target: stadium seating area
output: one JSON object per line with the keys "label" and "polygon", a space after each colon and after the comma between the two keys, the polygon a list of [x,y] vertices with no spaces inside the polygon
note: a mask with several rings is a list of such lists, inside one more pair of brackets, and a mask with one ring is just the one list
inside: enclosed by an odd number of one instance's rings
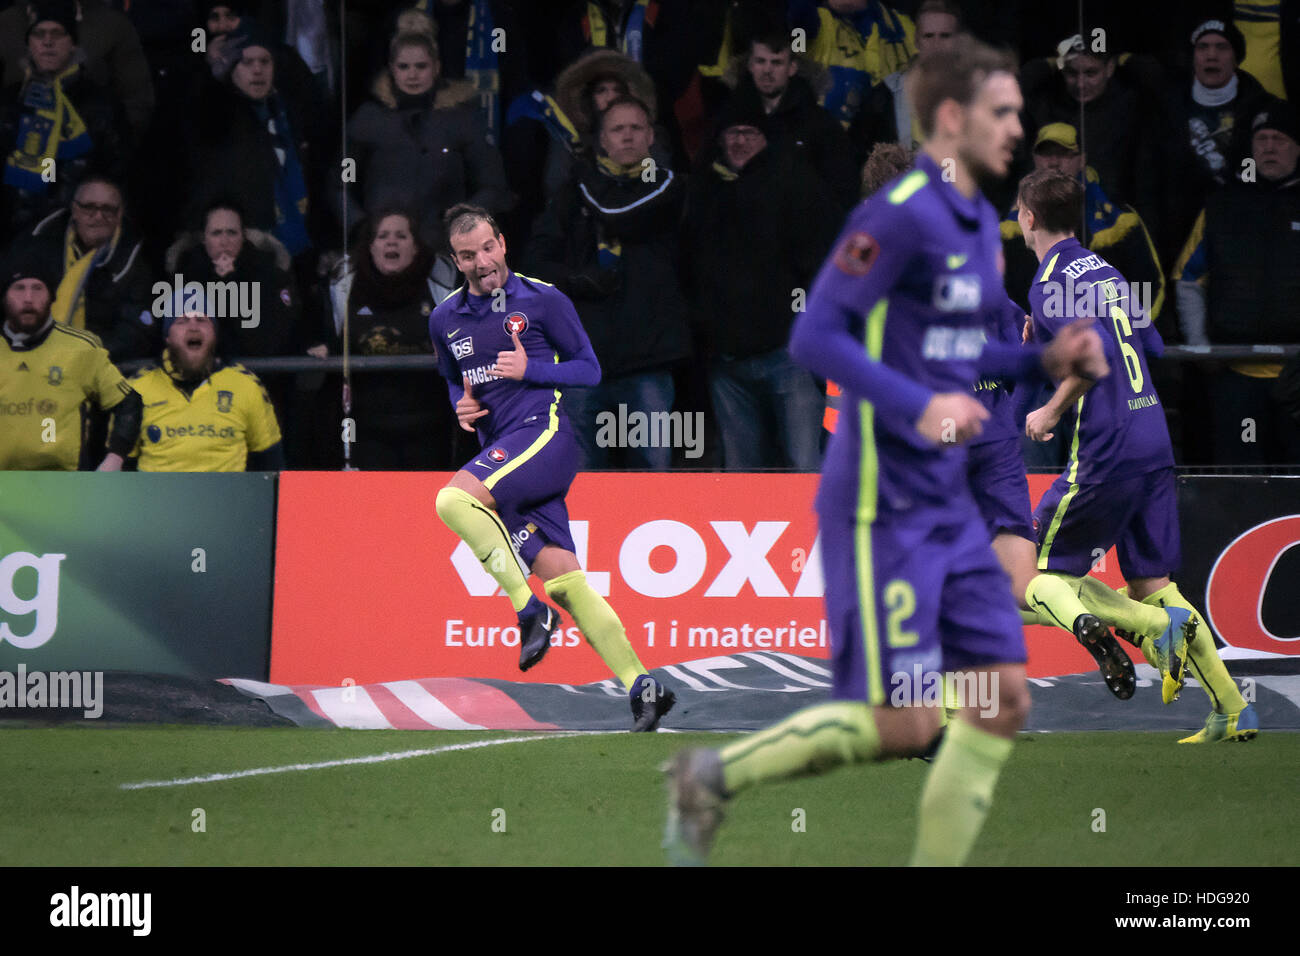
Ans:
{"label": "stadium seating area", "polygon": [[[911,150],[919,139],[902,79],[911,58],[964,30],[1017,54],[1025,134],[1012,177],[985,189],[1003,221],[1008,296],[1023,303],[1033,271],[1013,216],[1016,181],[1035,167],[1054,166],[1084,179],[1083,239],[1145,292],[1150,317],[1170,350],[1153,366],[1181,465],[1289,468],[1300,458],[1300,181],[1296,166],[1300,50],[1279,6],[1212,0],[1126,4],[1085,0],[1081,24],[1076,4],[977,3],[972,0],[599,0],[355,0],[97,0],[0,3],[0,149],[6,157],[0,196],[0,242],[6,257],[39,255],[57,279],[54,319],[96,334],[126,372],[163,355],[161,308],[185,281],[239,285],[219,323],[218,348],[225,361],[249,361],[276,405],[289,469],[337,469],[344,464],[340,422],[354,420],[350,464],[380,470],[457,468],[475,446],[457,424],[437,374],[425,323],[430,309],[459,285],[441,216],[457,202],[487,207],[504,229],[513,270],[555,284],[574,301],[605,371],[603,389],[571,397],[576,427],[590,433],[600,411],[674,412],[704,424],[702,441],[654,458],[620,447],[586,459],[587,468],[816,469],[827,390],[784,356],[791,322],[883,143]],[[1027,456],[1030,466],[1059,467],[1065,441]],[[1269,346],[1263,358],[1213,352],[1219,346]],[[384,246],[390,228],[408,230],[399,253]]]}

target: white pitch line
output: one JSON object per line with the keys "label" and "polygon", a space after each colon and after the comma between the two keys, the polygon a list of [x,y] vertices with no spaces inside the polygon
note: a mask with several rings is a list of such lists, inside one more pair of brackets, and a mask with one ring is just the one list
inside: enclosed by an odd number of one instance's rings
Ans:
{"label": "white pitch line", "polygon": [[256,768],[242,771],[160,781],[149,781],[119,784],[120,789],[127,790],[181,786],[221,781],[263,775],[320,769],[340,766],[378,763],[449,752],[476,749],[510,743],[558,739],[578,735],[572,732],[526,737],[503,738],[448,745],[440,747],[396,752],[311,763],[302,763],[273,767]]}

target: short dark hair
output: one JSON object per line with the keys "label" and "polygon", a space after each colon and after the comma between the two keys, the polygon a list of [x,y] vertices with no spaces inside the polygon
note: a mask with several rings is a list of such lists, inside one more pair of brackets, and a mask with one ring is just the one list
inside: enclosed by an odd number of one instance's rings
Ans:
{"label": "short dark hair", "polygon": [[597,130],[602,132],[605,119],[614,108],[622,106],[632,106],[638,108],[645,114],[648,124],[653,126],[655,117],[649,106],[642,100],[631,94],[619,96],[608,104],[605,110],[601,113],[597,123]]}
{"label": "short dark hair", "polygon": [[202,211],[200,222],[200,228],[205,231],[212,212],[223,210],[235,213],[239,217],[241,229],[245,228],[246,218],[244,209],[241,203],[232,197],[225,196],[215,198],[206,204]]}
{"label": "short dark hair", "polygon": [[107,174],[92,172],[83,177],[77,184],[73,192],[73,199],[85,186],[97,184],[108,186],[116,191],[125,205],[126,197],[122,184]]}
{"label": "short dark hair", "polygon": [[452,236],[470,232],[483,222],[487,223],[493,231],[493,235],[499,238],[502,236],[502,231],[492,214],[484,207],[460,202],[448,209],[443,218],[449,249]]}
{"label": "short dark hair", "polygon": [[1083,187],[1077,178],[1068,176],[1056,170],[1045,169],[1032,172],[1021,181],[1018,190],[1018,204],[1033,213],[1039,227],[1049,233],[1063,233],[1072,235],[1076,233],[1084,196]]}
{"label": "short dark hair", "polygon": [[959,32],[963,24],[961,10],[950,0],[924,0],[917,9],[913,21],[919,25],[920,18],[926,14],[941,14],[952,16],[957,22]]}
{"label": "short dark hair", "polygon": [[797,59],[797,55],[794,53],[789,33],[776,27],[768,27],[754,34],[751,38],[747,53],[752,55],[754,46],[760,44],[775,52],[785,51],[790,54],[792,59]]}
{"label": "short dark hair", "polygon": [[1005,72],[1014,75],[1016,70],[1015,58],[1010,54],[1000,51],[967,35],[956,36],[951,50],[932,51],[922,56],[908,69],[905,79],[906,93],[916,112],[923,134],[927,137],[933,134],[937,110],[945,100],[951,99],[966,107],[974,102],[983,83],[994,73]]}

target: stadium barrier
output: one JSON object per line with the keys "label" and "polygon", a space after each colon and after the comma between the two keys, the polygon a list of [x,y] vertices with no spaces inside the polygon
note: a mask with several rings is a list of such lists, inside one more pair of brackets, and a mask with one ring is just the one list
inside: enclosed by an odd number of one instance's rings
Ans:
{"label": "stadium barrier", "polygon": [[276,476],[265,474],[196,474],[174,475],[0,472],[0,670],[14,672],[21,664],[29,671],[132,671],[206,678],[266,676],[268,662]]}
{"label": "stadium barrier", "polygon": [[[506,598],[434,512],[433,500],[447,473],[283,473],[280,478],[271,680],[278,684],[341,685],[444,676],[581,684],[610,677],[567,619],[563,636],[545,661],[524,675],[517,670],[518,636]],[[815,518],[811,510],[816,475],[582,474],[568,498],[574,542],[590,581],[620,614],[635,651],[649,668],[700,658],[770,651],[825,658],[829,654]],[[1227,646],[1224,657],[1300,657],[1300,479],[1182,477],[1178,480],[1184,559],[1179,581],[1184,594],[1206,613]],[[1094,662],[1070,637],[1053,628],[1027,627],[1031,677],[1092,671]],[[1100,559],[1093,573],[1112,587],[1123,584],[1114,550]],[[1030,496],[1036,502],[1054,476],[1031,475]],[[725,666],[710,676],[717,687],[728,687]]]}
{"label": "stadium barrier", "polygon": [[[433,499],[448,474],[287,472],[274,475],[107,475],[0,472],[0,670],[116,670],[338,686],[427,677],[491,678],[573,684],[604,680],[610,675],[570,623],[544,663],[525,675],[517,671],[518,637],[508,603],[476,561],[434,514]],[[591,583],[619,612],[634,648],[647,666],[756,653],[779,665],[770,652],[825,659],[828,652],[811,475],[649,474],[580,474],[568,499],[574,542]],[[1184,560],[1179,583],[1190,600],[1205,611],[1225,647],[1224,657],[1300,659],[1300,477],[1196,477],[1178,479]],[[1091,658],[1059,630],[1026,628],[1032,677],[1091,671]],[[1094,574],[1113,586],[1122,583],[1114,551],[1100,559]],[[702,689],[729,686],[727,670],[744,668],[744,657],[716,666]],[[1032,475],[1030,496],[1037,501],[1053,476]]]}

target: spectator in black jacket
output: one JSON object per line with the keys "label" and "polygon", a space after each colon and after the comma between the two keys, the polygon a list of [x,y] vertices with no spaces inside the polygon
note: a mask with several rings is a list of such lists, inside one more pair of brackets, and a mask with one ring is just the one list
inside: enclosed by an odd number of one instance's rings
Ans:
{"label": "spectator in black jacket", "polygon": [[465,80],[441,81],[438,48],[431,36],[431,32],[402,32],[391,40],[388,69],[377,78],[373,87],[374,99],[360,106],[348,124],[349,157],[357,162],[357,187],[350,192],[349,224],[358,222],[382,207],[398,206],[411,210],[423,243],[440,250],[447,245],[441,214],[460,201],[482,206],[498,215],[509,210],[514,200],[507,186],[501,155],[489,140],[486,126],[475,106],[477,94],[474,85]]}
{"label": "spectator in black jacket", "polygon": [[150,310],[152,277],[138,237],[130,225],[121,189],[112,180],[93,174],[82,180],[69,207],[51,213],[34,228],[30,241],[33,254],[38,255],[58,282],[52,312],[57,321],[98,335],[114,363],[150,356],[156,350],[159,339]]}
{"label": "spectator in black jacket", "polygon": [[1167,106],[1167,115],[1172,119],[1170,173],[1166,180],[1166,245],[1171,242],[1181,243],[1210,195],[1241,174],[1242,160],[1251,155],[1250,123],[1269,98],[1258,80],[1238,67],[1245,54],[1244,38],[1233,24],[1211,19],[1198,25],[1191,34],[1193,76],[1183,79]]}
{"label": "spectator in black jacket", "polygon": [[78,29],[75,3],[70,0],[51,0],[36,5],[36,17],[26,29],[27,53],[22,80],[0,91],[0,151],[3,155],[3,221],[0,228],[8,227],[5,239],[28,229],[56,208],[67,205],[80,181],[92,170],[114,174],[126,167],[129,137],[125,116],[109,89],[92,78],[84,66],[84,56],[77,47]]}
{"label": "spectator in black jacket", "polygon": [[[777,31],[756,37],[752,42],[732,98],[735,109],[751,113],[760,112],[765,118],[763,130],[769,145],[777,149],[799,152],[822,180],[841,212],[846,212],[858,199],[859,186],[858,167],[850,150],[848,137],[838,122],[817,104],[817,95],[810,81],[799,73],[800,61],[792,51],[788,33]],[[704,152],[708,162],[718,158],[723,148],[720,140],[717,149]]]}
{"label": "spectator in black jacket", "polygon": [[313,157],[319,155],[322,144],[315,141],[318,118],[312,115],[313,103],[282,88],[273,53],[274,40],[249,17],[242,18],[239,28],[225,37],[215,75],[205,81],[198,109],[194,167],[198,172],[191,203],[191,218],[197,221],[213,199],[226,195],[236,200],[244,211],[244,226],[272,233],[289,250],[299,280],[311,272],[316,249],[334,239],[323,220]]}
{"label": "spectator in black jacket", "polygon": [[[1293,106],[1278,100],[1252,119],[1252,145],[1257,174],[1253,181],[1236,181],[1213,195],[1196,223],[1175,269],[1180,318],[1189,344],[1300,344],[1300,177],[1300,129]],[[1300,464],[1300,427],[1279,408],[1274,390],[1281,362],[1233,362],[1213,383],[1216,464]]]}
{"label": "spectator in black jacket", "polygon": [[181,275],[184,283],[234,283],[258,294],[256,324],[244,325],[249,320],[235,315],[218,316],[218,352],[227,363],[238,358],[287,355],[306,346],[305,335],[298,329],[300,309],[287,248],[270,234],[244,227],[242,208],[233,200],[216,200],[204,211],[202,232],[183,235],[166,251],[167,276]]}
{"label": "spectator in black jacket", "polygon": [[692,312],[702,348],[709,355],[709,387],[726,468],[734,471],[777,466],[815,472],[820,466],[820,424],[825,400],[815,377],[791,360],[786,348],[794,315],[801,309],[808,287],[836,233],[840,221],[818,175],[799,152],[771,146],[763,128],[772,118],[743,98],[730,104],[721,121],[721,158],[692,182],[686,228]]}
{"label": "spectator in black jacket", "polygon": [[[597,416],[602,412],[668,413],[675,403],[674,367],[692,354],[686,307],[679,279],[679,232],[686,189],[680,175],[655,163],[649,153],[654,138],[648,108],[632,96],[612,101],[600,119],[601,154],[595,163],[581,164],[569,184],[553,197],[534,232],[530,261],[537,277],[555,283],[574,303],[602,367],[602,383],[591,389],[568,389],[564,398],[584,456],[583,468],[604,467],[611,462],[610,449],[597,446]],[[634,468],[665,470],[671,465],[671,447],[631,447],[624,462]]]}

